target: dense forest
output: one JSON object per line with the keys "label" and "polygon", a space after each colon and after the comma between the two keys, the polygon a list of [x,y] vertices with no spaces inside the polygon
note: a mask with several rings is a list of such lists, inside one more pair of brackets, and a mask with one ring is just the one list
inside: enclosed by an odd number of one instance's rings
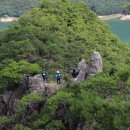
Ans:
{"label": "dense forest", "polygon": [[97,13],[99,15],[107,15],[119,13],[122,13],[123,6],[127,4],[129,1],[130,3],[130,0],[99,0],[101,1],[97,0],[85,0],[83,1],[87,2],[91,9]]}
{"label": "dense forest", "polygon": [[0,17],[7,16],[11,16],[18,17],[24,13],[25,12],[29,10],[34,7],[38,6],[38,5],[41,0],[0,0]]}
{"label": "dense forest", "polygon": [[[2,17],[8,15],[6,16],[11,16],[18,17],[28,10],[32,9],[31,8],[39,6],[39,2],[40,4],[41,0],[21,0],[23,1],[19,0],[0,0],[0,16]],[[108,15],[118,13],[122,13],[122,9],[124,5],[126,5],[129,1],[130,3],[130,0],[99,0],[101,1],[97,0],[82,0],[85,2],[89,5],[91,9],[97,13],[99,15]]]}
{"label": "dense forest", "polygon": [[[60,88],[53,97],[46,99],[45,95],[33,94],[26,92],[24,96],[20,98],[20,102],[15,114],[11,115],[7,114],[0,116],[0,128],[4,130],[78,130],[82,130],[82,127],[87,123],[93,130],[127,130],[130,126],[130,67],[130,46],[121,42],[118,37],[111,33],[107,24],[99,20],[95,13],[91,11],[87,5],[83,3],[74,3],[68,0],[60,1],[54,1],[44,0],[39,7],[25,14],[7,30],[1,31],[0,36],[0,93],[3,93],[8,90],[14,90],[19,88],[26,72],[31,76],[41,73],[43,64],[46,64],[48,71],[54,68],[60,68],[63,74],[65,69],[69,70],[73,67],[76,66],[80,58],[84,58],[87,63],[89,63],[91,55],[93,51],[97,51],[102,55],[104,68],[103,73],[91,76],[86,81],[74,84],[69,82]],[[28,104],[34,100],[40,102],[39,109],[34,111],[29,112]],[[114,68],[114,73],[110,75],[111,68]],[[81,129],[78,129],[80,125]]]}
{"label": "dense forest", "polygon": [[122,10],[122,13],[126,14],[126,15],[130,14],[130,2],[124,6]]}

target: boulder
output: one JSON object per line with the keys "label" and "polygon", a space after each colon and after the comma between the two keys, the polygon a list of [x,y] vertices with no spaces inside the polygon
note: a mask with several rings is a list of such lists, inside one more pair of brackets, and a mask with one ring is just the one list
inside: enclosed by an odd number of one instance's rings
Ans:
{"label": "boulder", "polygon": [[10,91],[4,91],[6,92],[2,94],[3,100],[6,104],[9,102],[12,92]]}
{"label": "boulder", "polygon": [[83,59],[79,62],[78,67],[78,69],[83,72],[85,72],[87,67],[87,65],[84,59]]}
{"label": "boulder", "polygon": [[29,78],[29,91],[32,93],[43,93],[45,91],[45,87],[49,86],[46,84],[48,83],[44,83],[41,75],[36,75],[34,76]]}
{"label": "boulder", "polygon": [[77,77],[78,78],[73,79],[74,82],[79,82],[84,80],[85,78],[87,67],[87,65],[84,59],[82,59],[80,63],[79,61],[78,68],[80,71]]}
{"label": "boulder", "polygon": [[91,61],[89,66],[88,73],[90,75],[95,75],[95,74],[103,72],[103,65],[102,58],[99,52],[94,51],[91,57]]}
{"label": "boulder", "polygon": [[40,93],[48,97],[49,97],[53,96],[58,89],[62,86],[63,86],[64,83],[59,84],[55,83],[45,83],[44,84],[43,79],[41,75],[36,75],[32,77],[29,77],[29,89],[30,93]]}

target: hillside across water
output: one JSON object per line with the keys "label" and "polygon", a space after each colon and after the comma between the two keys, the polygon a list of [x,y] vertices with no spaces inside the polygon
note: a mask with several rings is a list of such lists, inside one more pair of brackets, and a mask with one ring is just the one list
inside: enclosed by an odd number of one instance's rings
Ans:
{"label": "hillside across water", "polygon": [[18,17],[27,11],[33,8],[38,6],[41,0],[0,0],[0,17],[7,16],[14,17]]}
{"label": "hillside across water", "polygon": [[[39,3],[43,0],[0,0],[0,17],[2,17],[6,15],[12,17],[12,16],[17,17],[18,17],[24,13],[25,12],[35,7],[38,7],[39,5]],[[108,15],[118,13],[122,13],[122,9],[124,5],[126,5],[129,1],[130,3],[130,0],[99,0],[101,1],[97,0],[82,0],[85,2],[89,5],[91,9],[99,15]]]}

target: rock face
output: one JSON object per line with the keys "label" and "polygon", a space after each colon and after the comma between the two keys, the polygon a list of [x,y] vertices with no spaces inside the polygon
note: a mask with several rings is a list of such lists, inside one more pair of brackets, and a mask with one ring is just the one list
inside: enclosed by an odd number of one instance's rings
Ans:
{"label": "rock face", "polygon": [[103,65],[102,58],[99,52],[94,51],[91,57],[91,60],[88,71],[88,75],[95,75],[95,74],[103,72]]}
{"label": "rock face", "polygon": [[84,80],[85,78],[87,67],[87,65],[84,59],[82,59],[80,63],[79,61],[78,68],[80,71],[77,77],[78,78],[76,78],[72,81],[76,82],[79,82]]}
{"label": "rock face", "polygon": [[90,63],[89,66],[88,66],[83,58],[81,61],[80,63],[79,61],[78,68],[80,71],[77,77],[77,78],[72,79],[72,82],[79,82],[84,80],[90,75],[95,75],[95,74],[103,72],[103,65],[102,58],[99,52],[94,51],[91,57]]}
{"label": "rock face", "polygon": [[27,88],[26,82],[25,79],[23,79],[20,84],[22,85],[14,90],[7,90],[2,94],[0,96],[0,116],[3,115],[11,115],[15,113],[18,105],[20,101],[18,100],[21,99],[24,94],[28,91]]}
{"label": "rock face", "polygon": [[62,84],[52,83],[45,83],[44,84],[43,79],[41,75],[35,75],[34,77],[30,77],[29,80],[29,89],[30,93],[40,93],[48,97],[51,97],[56,91],[57,90],[62,86],[63,86],[63,82]]}
{"label": "rock face", "polygon": [[37,75],[33,77],[30,77],[29,80],[29,89],[30,93],[43,93],[45,91],[45,87],[47,87],[47,84],[43,82],[42,76],[41,75]]}
{"label": "rock face", "polygon": [[14,114],[19,103],[19,101],[16,97],[14,92],[12,91],[4,91],[6,92],[1,95],[0,96],[0,115],[10,115]]}
{"label": "rock face", "polygon": [[[19,99],[21,99],[24,94],[27,93],[40,93],[46,96],[46,97],[50,97],[54,95],[56,91],[57,90],[62,86],[63,86],[64,83],[60,84],[54,83],[44,83],[41,75],[36,75],[32,77],[29,77],[27,83],[26,80],[23,80],[21,84],[21,87],[20,87],[14,91],[6,91],[1,95],[0,96],[0,116],[3,115],[10,115],[14,114],[16,110],[19,103]],[[37,103],[32,103],[33,105]]]}

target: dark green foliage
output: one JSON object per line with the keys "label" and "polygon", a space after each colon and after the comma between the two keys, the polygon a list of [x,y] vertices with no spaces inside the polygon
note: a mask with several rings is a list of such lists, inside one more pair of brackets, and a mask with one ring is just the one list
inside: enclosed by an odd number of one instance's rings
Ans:
{"label": "dark green foliage", "polygon": [[[40,62],[41,63],[46,62],[50,68],[55,67],[63,68],[66,67],[71,67],[75,66],[81,57],[84,58],[89,62],[89,58],[93,50],[99,51],[103,57],[104,63],[104,71],[108,73],[113,66],[117,67],[123,66],[124,63],[128,62],[129,64],[130,60],[126,58],[129,52],[129,47],[120,43],[119,39],[108,31],[108,27],[105,23],[100,21],[92,11],[90,11],[87,5],[81,3],[81,4],[69,2],[58,2],[58,4],[55,2],[46,2],[44,1],[40,8],[32,11],[21,17],[17,23],[13,25],[10,29],[2,34],[2,38],[0,38],[0,51],[1,49],[0,58],[4,61],[10,58],[16,60],[26,59],[31,62]],[[6,48],[7,45],[10,48]]]}
{"label": "dark green foliage", "polygon": [[[130,107],[130,102],[126,97],[127,94],[123,94],[123,92],[120,93],[120,90],[114,88],[118,88],[117,84],[120,80],[118,79],[115,83],[114,78],[115,77],[111,78],[104,77],[103,81],[100,80],[104,76],[98,75],[92,79],[92,77],[86,82],[84,82],[67,86],[62,90],[58,91],[56,95],[46,101],[46,103],[42,109],[42,111],[37,115],[36,119],[31,121],[32,125],[27,123],[26,124],[25,126],[34,130],[36,129],[51,130],[69,130],[67,129],[73,130],[77,129],[78,125],[80,124],[81,126],[86,122],[92,127],[96,130],[118,130],[122,129],[124,130],[128,128],[130,123],[129,111]],[[99,85],[102,89],[102,90],[98,87]],[[112,89],[112,91],[109,90]],[[106,92],[109,91],[109,93]]]}
{"label": "dark green foliage", "polygon": [[[130,102],[129,98],[130,88],[130,70],[129,66],[130,62],[129,55],[130,57],[130,49],[129,45],[121,43],[118,38],[109,31],[109,27],[103,22],[98,19],[96,15],[88,7],[88,6],[82,3],[74,3],[70,1],[56,1],[52,2],[48,0],[44,0],[40,8],[35,9],[23,16],[8,30],[1,32],[0,39],[0,58],[2,61],[0,65],[0,75],[1,81],[5,81],[2,84],[11,88],[14,86],[19,86],[18,84],[21,79],[27,72],[31,75],[34,73],[40,73],[41,67],[35,63],[44,64],[48,69],[59,68],[63,71],[64,68],[71,69],[69,68],[77,65],[79,58],[84,58],[88,63],[90,60],[90,56],[95,50],[100,52],[103,59],[104,72],[98,75],[89,77],[86,81],[80,83],[68,85],[58,91],[56,95],[46,100],[44,105],[41,107],[41,111],[35,110],[30,113],[25,109],[28,107],[23,107],[19,108],[15,115],[9,118],[6,122],[3,116],[4,121],[0,124],[5,124],[15,119],[17,125],[12,126],[14,130],[18,129],[37,130],[76,130],[79,124],[82,126],[86,122],[96,130],[125,130],[129,127],[130,121]],[[36,94],[32,95],[30,94],[23,97],[21,101],[23,105],[28,103],[32,99],[41,101],[42,97]],[[110,74],[112,69],[114,69],[114,75]],[[25,122],[21,122],[24,116]]]}
{"label": "dark green foliage", "polygon": [[127,15],[130,14],[130,3],[126,4],[123,8],[122,13],[127,14]]}
{"label": "dark green foliage", "polygon": [[38,6],[38,5],[41,0],[0,0],[0,17],[5,16],[5,15],[10,16],[19,17],[20,15],[34,7]]}
{"label": "dark green foliage", "polygon": [[[0,57],[1,62],[4,58],[5,61],[7,59],[5,58],[10,59],[14,58],[16,60],[25,59],[32,56],[35,49],[34,48],[29,42],[30,41],[20,41],[14,42],[16,41],[9,41],[11,42],[1,44],[0,49],[1,54]],[[8,45],[8,49],[7,47]]]}
{"label": "dark green foliage", "polygon": [[20,82],[24,77],[24,74],[28,74],[33,75],[34,73],[36,74],[41,72],[41,69],[38,64],[33,64],[26,62],[28,61],[22,61],[18,62],[11,60],[13,61],[10,61],[5,64],[4,63],[0,70],[0,81],[1,85],[0,88],[2,92],[5,88],[6,88],[10,89],[8,88],[18,87]]}
{"label": "dark green foliage", "polygon": [[85,0],[83,1],[87,2],[91,9],[97,13],[97,14],[102,15],[107,15],[119,13],[122,13],[123,6],[127,4],[129,1],[130,3],[130,0],[99,0],[101,1],[97,0]]}
{"label": "dark green foliage", "polygon": [[11,130],[32,130],[29,128],[21,126],[23,125],[18,125],[18,124]]}
{"label": "dark green foliage", "polygon": [[103,75],[98,75],[100,76],[89,77],[88,81],[86,87],[87,85],[86,89],[87,89],[98,92],[99,93],[104,97],[106,97],[110,95],[115,93],[117,88],[117,83],[116,79],[114,79],[110,77]]}
{"label": "dark green foliage", "polygon": [[[38,7],[38,6],[41,1],[42,0],[21,0],[23,1],[19,0],[0,0],[0,16],[2,17],[7,15],[8,16],[13,16],[18,17],[22,14],[31,9],[34,7]],[[84,1],[89,5],[91,9],[97,13],[99,15],[108,15],[118,13],[122,13],[122,9],[123,9],[123,13],[129,12],[128,11],[125,6],[124,10],[123,7],[123,6],[127,4],[130,0],[99,0],[101,1],[97,0],[82,0]],[[78,0],[73,0],[76,1]],[[53,1],[55,0],[51,0]]]}
{"label": "dark green foliage", "polygon": [[32,93],[27,95],[26,94],[23,98],[22,96],[21,103],[22,105],[26,105],[29,104],[30,101],[39,101],[44,97],[41,95],[36,93]]}
{"label": "dark green foliage", "polygon": [[0,126],[2,126],[2,125],[7,123],[11,120],[6,116],[1,116],[0,119]]}

